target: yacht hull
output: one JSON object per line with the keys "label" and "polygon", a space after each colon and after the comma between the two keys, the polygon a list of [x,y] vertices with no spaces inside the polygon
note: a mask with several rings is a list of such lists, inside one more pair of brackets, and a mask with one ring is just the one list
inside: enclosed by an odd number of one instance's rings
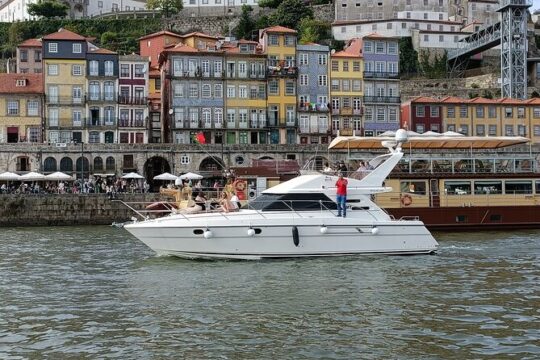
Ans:
{"label": "yacht hull", "polygon": [[319,257],[328,256],[346,256],[362,254],[387,254],[391,255],[426,254],[436,251],[438,244],[420,221],[400,221],[390,220],[386,222],[378,221],[375,226],[373,222],[351,218],[321,217],[313,216],[299,221],[293,217],[276,217],[268,216],[263,219],[257,217],[250,219],[240,216],[217,217],[213,215],[187,219],[178,218],[172,217],[133,223],[125,226],[128,231],[160,255],[167,255],[193,259],[243,259],[247,260],[271,258]]}

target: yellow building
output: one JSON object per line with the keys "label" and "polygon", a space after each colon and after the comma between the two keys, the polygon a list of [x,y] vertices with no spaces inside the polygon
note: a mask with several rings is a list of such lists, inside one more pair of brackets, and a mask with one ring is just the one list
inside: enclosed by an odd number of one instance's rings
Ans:
{"label": "yellow building", "polygon": [[362,84],[363,78],[362,40],[358,39],[352,39],[344,50],[335,53],[331,55],[330,75],[330,101],[332,112],[332,135],[353,135],[353,129],[360,130],[362,127],[361,121],[363,88]]}
{"label": "yellow building", "polygon": [[85,98],[86,76],[86,55],[88,48],[86,38],[70,31],[61,29],[57,32],[42,37],[43,47],[43,73],[45,97],[46,141],[53,143],[88,142],[88,139],[83,139],[83,131],[85,127]]}
{"label": "yellow building", "polygon": [[225,109],[226,129],[225,144],[268,144],[269,137],[267,127],[266,111],[267,107],[266,94],[266,57],[262,52],[257,42],[244,40],[225,42],[220,46],[224,51],[224,60],[225,74],[224,89],[226,93],[225,100]]}
{"label": "yellow building", "polygon": [[297,31],[281,26],[275,26],[264,29],[260,31],[260,42],[267,57],[268,127],[270,127],[270,143],[275,144],[281,143],[292,144],[296,143],[296,129],[297,125],[296,116],[296,107],[297,103],[296,90],[296,84],[298,73],[296,65],[296,53]]}
{"label": "yellow building", "polygon": [[[29,74],[0,74],[0,143],[37,142],[42,142],[42,111],[43,83],[41,74]],[[17,169],[17,171],[25,171],[29,169]]]}

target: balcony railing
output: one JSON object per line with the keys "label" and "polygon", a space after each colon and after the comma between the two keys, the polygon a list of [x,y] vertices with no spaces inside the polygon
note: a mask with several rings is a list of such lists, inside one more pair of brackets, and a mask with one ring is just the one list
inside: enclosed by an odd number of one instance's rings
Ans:
{"label": "balcony railing", "polygon": [[238,80],[245,79],[265,79],[267,74],[263,71],[265,70],[260,71],[256,71],[252,72],[253,71],[249,70],[245,73],[241,74],[236,71],[226,71],[226,78],[229,79],[240,79]]}
{"label": "balcony railing", "polygon": [[292,66],[287,67],[275,66],[269,66],[267,70],[267,76],[270,77],[297,77],[298,71],[296,67]]}
{"label": "balcony railing", "polygon": [[119,127],[132,128],[139,128],[146,127],[145,121],[141,119],[142,120],[128,119],[119,119],[118,124]]}
{"label": "balcony railing", "polygon": [[399,73],[397,72],[389,72],[369,71],[364,71],[363,76],[366,79],[371,79],[375,78],[380,79],[399,79]]}
{"label": "balcony railing", "polygon": [[83,105],[84,103],[84,98],[80,97],[70,97],[56,96],[52,96],[48,95],[47,97],[46,95],[46,103],[52,105]]}
{"label": "balcony railing", "polygon": [[117,100],[117,94],[115,93],[96,93],[94,94],[87,94],[86,97],[86,101],[89,102],[116,102]]}
{"label": "balcony railing", "polygon": [[118,102],[119,104],[128,105],[147,105],[148,101],[148,97],[141,97],[137,96],[133,97],[120,95],[118,97]]}
{"label": "balcony railing", "polygon": [[328,128],[326,127],[320,127],[313,129],[309,127],[299,127],[299,133],[302,134],[313,134],[311,135],[318,134],[327,134],[328,132]]}
{"label": "balcony railing", "polygon": [[396,104],[400,104],[402,99],[398,96],[364,96],[364,103],[383,103]]}
{"label": "balcony railing", "polygon": [[330,110],[328,106],[324,104],[307,104],[299,103],[298,107],[298,111],[305,112],[329,112]]}
{"label": "balcony railing", "polygon": [[115,127],[117,122],[117,118],[87,118],[86,121],[86,125],[88,128],[109,127]]}

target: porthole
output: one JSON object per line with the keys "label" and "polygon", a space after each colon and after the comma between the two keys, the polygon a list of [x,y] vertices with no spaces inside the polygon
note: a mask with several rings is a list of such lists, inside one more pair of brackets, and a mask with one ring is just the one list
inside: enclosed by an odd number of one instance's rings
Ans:
{"label": "porthole", "polygon": [[193,233],[196,235],[203,235],[204,231],[203,229],[196,229],[192,231],[194,232]]}
{"label": "porthole", "polygon": [[255,234],[261,234],[262,233],[262,229],[258,228],[253,229],[255,230]]}
{"label": "porthole", "polygon": [[238,165],[242,165],[245,161],[244,157],[240,155],[239,155],[235,157],[235,163]]}

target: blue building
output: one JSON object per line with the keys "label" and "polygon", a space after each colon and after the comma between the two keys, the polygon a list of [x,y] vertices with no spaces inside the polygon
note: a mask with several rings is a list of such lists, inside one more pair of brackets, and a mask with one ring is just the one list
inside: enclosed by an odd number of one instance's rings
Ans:
{"label": "blue building", "polygon": [[362,38],[363,42],[364,71],[363,75],[364,81],[364,123],[363,127],[365,136],[374,136],[389,130],[395,130],[399,128],[400,120],[400,111],[399,66],[399,38],[384,37],[378,34],[374,33]]}
{"label": "blue building", "polygon": [[300,144],[323,144],[328,143],[329,137],[329,108],[328,104],[329,92],[329,70],[328,65],[329,51],[329,47],[316,44],[307,44],[305,45],[297,45],[298,83],[297,90],[298,105],[297,107],[299,123],[298,126],[299,140]]}

